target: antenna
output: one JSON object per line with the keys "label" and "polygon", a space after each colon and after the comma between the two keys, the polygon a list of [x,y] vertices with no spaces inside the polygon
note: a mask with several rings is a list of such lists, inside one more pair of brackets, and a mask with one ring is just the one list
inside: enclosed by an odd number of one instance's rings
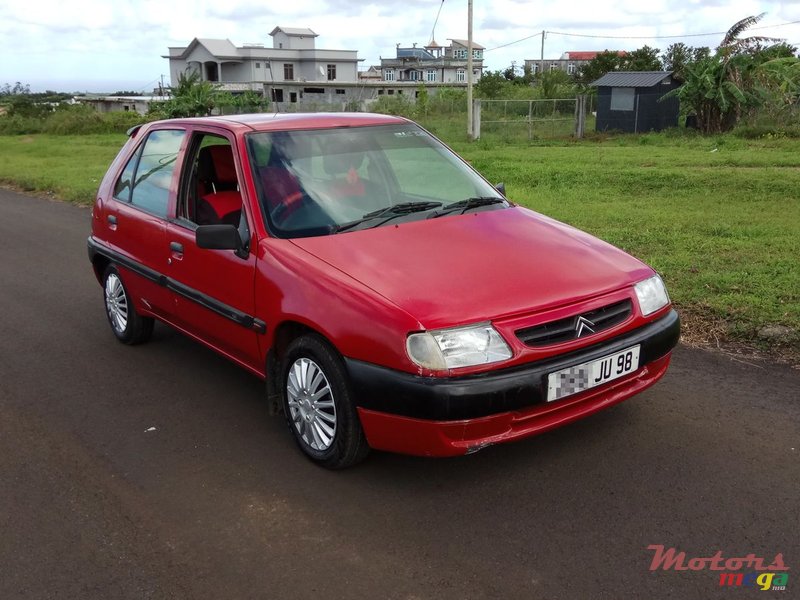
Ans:
{"label": "antenna", "polygon": [[435,41],[435,28],[438,23],[439,18],[443,7],[444,1],[445,0],[442,0],[441,4],[440,4],[434,24],[432,30],[431,37],[431,41]]}

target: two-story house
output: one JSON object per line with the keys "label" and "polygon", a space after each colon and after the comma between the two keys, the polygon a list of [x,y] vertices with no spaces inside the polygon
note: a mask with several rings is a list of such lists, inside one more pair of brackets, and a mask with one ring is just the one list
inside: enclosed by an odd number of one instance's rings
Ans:
{"label": "two-story house", "polygon": [[[407,82],[431,84],[466,84],[468,41],[460,39],[450,39],[451,45],[442,48],[434,39],[422,49],[415,44],[411,47],[397,47],[395,58],[381,58],[382,77],[385,82]],[[483,71],[483,57],[484,47],[473,42],[472,47],[474,80],[478,81]]]}
{"label": "two-story house", "polygon": [[169,59],[171,83],[175,86],[181,73],[196,71],[202,80],[218,83],[222,88],[233,92],[251,90],[266,93],[276,102],[300,102],[308,95],[310,101],[329,102],[333,99],[340,100],[347,96],[347,84],[358,84],[358,63],[357,50],[316,49],[315,39],[319,36],[312,29],[275,27],[270,35],[273,39],[272,49],[260,44],[246,44],[237,47],[228,39],[196,38],[185,47],[170,47],[168,55],[162,57]]}

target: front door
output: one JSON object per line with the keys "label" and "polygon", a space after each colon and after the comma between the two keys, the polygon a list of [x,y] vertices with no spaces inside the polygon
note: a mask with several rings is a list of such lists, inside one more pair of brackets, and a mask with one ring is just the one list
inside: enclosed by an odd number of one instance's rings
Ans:
{"label": "front door", "polygon": [[231,139],[217,133],[194,131],[186,153],[182,180],[177,199],[175,217],[167,225],[166,240],[169,251],[168,268],[169,285],[174,301],[173,323],[242,364],[263,373],[263,359],[257,342],[263,328],[252,318],[255,306],[254,283],[256,256],[248,250],[239,254],[231,250],[211,250],[198,248],[195,239],[195,231],[199,225],[228,224],[237,226],[242,239],[249,242],[252,229],[239,184],[241,171],[235,159]]}

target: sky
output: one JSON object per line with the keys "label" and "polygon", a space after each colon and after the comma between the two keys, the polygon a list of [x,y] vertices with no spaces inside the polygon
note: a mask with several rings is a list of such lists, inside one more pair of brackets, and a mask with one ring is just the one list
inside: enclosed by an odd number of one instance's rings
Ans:
{"label": "sky", "polygon": [[[467,38],[467,0],[389,0],[378,2],[371,0],[293,0],[286,4],[252,0],[4,0],[0,7],[0,85],[19,81],[35,90],[114,92],[121,89],[150,93],[163,73],[168,83],[168,60],[161,58],[169,46],[185,46],[195,37],[230,39],[234,44],[259,43],[273,45],[269,33],[275,26],[308,27],[318,33],[317,48],[358,50],[364,68],[394,54],[396,45],[427,44],[439,9],[443,9],[434,33],[438,44],[447,45],[447,38]],[[485,67],[498,71],[541,55],[541,37],[505,45],[547,29],[545,44],[545,58],[555,58],[570,50],[633,50],[646,44],[663,50],[673,42],[716,47],[722,35],[655,40],[652,36],[684,36],[725,31],[740,18],[765,12],[762,27],[800,20],[800,1],[713,0],[625,0],[603,3],[592,0],[571,0],[567,2],[540,2],[516,0],[474,0],[474,41],[486,47]],[[753,30],[752,34],[778,37],[800,47],[800,24]],[[621,39],[564,36],[563,32],[585,36],[614,36]]]}

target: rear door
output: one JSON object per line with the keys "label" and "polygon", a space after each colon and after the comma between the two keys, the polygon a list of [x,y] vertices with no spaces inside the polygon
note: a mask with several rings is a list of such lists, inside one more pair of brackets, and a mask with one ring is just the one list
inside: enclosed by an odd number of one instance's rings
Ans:
{"label": "rear door", "polygon": [[[174,216],[167,225],[165,246],[169,249],[168,273],[174,304],[173,322],[186,331],[211,345],[231,358],[259,372],[263,372],[263,361],[258,344],[258,337],[264,329],[264,325],[253,319],[255,306],[254,287],[256,256],[251,250],[257,245],[251,240],[252,220],[242,196],[241,165],[235,151],[234,138],[226,132],[209,129],[194,129],[188,142]],[[239,254],[231,250],[211,250],[198,248],[194,234],[199,225],[229,224],[237,227],[247,249]]]}
{"label": "rear door", "polygon": [[152,130],[128,160],[116,180],[113,191],[113,197],[104,203],[104,214],[102,226],[106,228],[103,238],[115,255],[115,262],[123,269],[123,277],[136,305],[158,316],[164,317],[172,313],[172,298],[163,283],[163,275],[167,265],[166,223],[172,196],[177,187],[177,175],[175,167],[187,133],[183,128]]}

